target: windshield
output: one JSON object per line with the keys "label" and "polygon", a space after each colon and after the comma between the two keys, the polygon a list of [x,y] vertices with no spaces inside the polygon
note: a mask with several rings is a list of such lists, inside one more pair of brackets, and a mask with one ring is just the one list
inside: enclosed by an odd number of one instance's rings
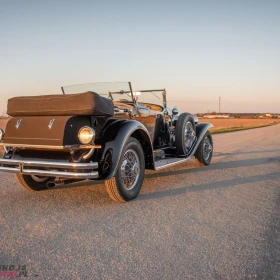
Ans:
{"label": "windshield", "polygon": [[164,96],[165,90],[141,90],[135,92],[134,95],[138,103],[148,103],[155,104],[159,105],[164,106],[164,101],[165,103]]}
{"label": "windshield", "polygon": [[92,83],[80,84],[76,85],[64,86],[62,87],[62,91],[66,94],[72,94],[83,93],[89,91],[95,92],[104,97],[110,98],[111,99],[115,101],[122,101],[127,100],[125,101],[133,102],[133,99],[130,92],[130,87],[128,82],[103,82],[99,83]]}
{"label": "windshield", "polygon": [[95,92],[102,96],[114,100],[112,101],[127,102],[133,102],[133,97],[139,103],[148,103],[160,105],[165,106],[165,89],[155,90],[137,90],[133,92],[133,96],[131,95],[130,86],[129,82],[101,82],[97,83],[90,83],[74,85],[66,86],[62,87],[63,94],[74,94],[83,93],[89,91]]}

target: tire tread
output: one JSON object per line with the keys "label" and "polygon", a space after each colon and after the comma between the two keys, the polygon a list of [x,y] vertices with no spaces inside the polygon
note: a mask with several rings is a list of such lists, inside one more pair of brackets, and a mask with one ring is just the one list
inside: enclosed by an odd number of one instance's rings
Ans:
{"label": "tire tread", "polygon": [[[204,141],[205,137],[209,137],[212,145],[213,147],[213,142],[212,137],[209,131],[207,131],[204,136],[199,145],[196,152],[195,153],[195,157],[199,164],[199,165],[204,166],[206,166],[210,164],[212,158],[212,154],[209,162],[206,162],[204,158],[202,146]],[[212,152],[213,154],[213,151]]]}
{"label": "tire tread", "polygon": [[109,195],[113,201],[122,203],[127,201],[119,194],[116,182],[115,177],[114,177],[110,179],[105,181],[105,183],[106,189]]}
{"label": "tire tread", "polygon": [[194,129],[195,129],[195,125],[193,119],[189,113],[182,113],[179,117],[177,121],[175,132],[175,137],[176,151],[179,156],[185,155],[187,151],[186,150],[183,137],[183,133],[182,133],[186,119],[190,117],[190,120],[191,118]]}
{"label": "tire tread", "polygon": [[29,187],[25,180],[24,179],[22,174],[15,174],[15,177],[18,183],[24,188],[28,191],[31,192],[35,192],[37,191]]}
{"label": "tire tread", "polygon": [[122,203],[127,202],[136,198],[138,195],[141,189],[143,183],[144,177],[145,164],[144,153],[142,148],[141,145],[138,140],[132,137],[131,137],[126,144],[121,157],[123,157],[123,155],[127,146],[132,144],[138,146],[138,152],[141,154],[138,154],[140,162],[141,163],[142,161],[142,174],[138,180],[139,180],[137,184],[139,185],[137,193],[131,197],[125,193],[120,184],[118,174],[121,162],[119,165],[116,171],[115,177],[105,180],[105,185],[107,192],[112,200],[116,202]]}
{"label": "tire tread", "polygon": [[49,178],[45,181],[40,183],[39,182],[35,182],[31,177],[32,176],[20,174],[15,174],[15,177],[17,181],[22,187],[31,192],[35,192],[40,191],[47,189],[47,187],[46,185],[48,181],[52,181],[56,178],[51,177],[47,177]]}

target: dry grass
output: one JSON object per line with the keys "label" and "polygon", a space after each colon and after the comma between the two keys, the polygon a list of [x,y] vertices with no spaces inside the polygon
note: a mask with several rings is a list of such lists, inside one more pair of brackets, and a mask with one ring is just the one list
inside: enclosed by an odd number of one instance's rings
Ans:
{"label": "dry grass", "polygon": [[209,122],[213,124],[214,126],[215,127],[209,130],[213,133],[218,133],[234,131],[241,130],[250,129],[254,128],[267,126],[272,125],[279,123],[280,123],[280,119],[213,119],[203,118],[198,120],[200,121],[198,122]]}

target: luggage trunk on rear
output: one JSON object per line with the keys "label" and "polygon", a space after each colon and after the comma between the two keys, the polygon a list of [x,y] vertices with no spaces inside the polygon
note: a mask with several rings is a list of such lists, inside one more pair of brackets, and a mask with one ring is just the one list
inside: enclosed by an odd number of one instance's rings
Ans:
{"label": "luggage trunk on rear", "polygon": [[60,146],[80,144],[78,137],[78,133],[81,127],[91,125],[91,118],[88,116],[27,116],[21,117],[22,116],[12,118],[8,121],[3,142],[9,144],[22,144],[37,145]]}
{"label": "luggage trunk on rear", "polygon": [[53,95],[31,96],[17,97],[9,99],[8,102],[7,114],[11,116],[63,116],[80,115],[103,116],[112,116],[114,113],[114,106],[112,101],[97,94],[97,93],[91,91],[83,93],[78,94],[60,95]]}
{"label": "luggage trunk on rear", "polygon": [[45,145],[52,146],[63,146],[80,144],[78,137],[79,130],[84,126],[91,126],[95,129],[97,134],[101,128],[100,126],[105,123],[106,119],[114,114],[114,106],[112,101],[97,94],[91,91],[79,94],[59,95],[28,96],[12,98],[8,100],[7,114],[14,117],[7,123],[4,139],[4,143],[11,144]]}

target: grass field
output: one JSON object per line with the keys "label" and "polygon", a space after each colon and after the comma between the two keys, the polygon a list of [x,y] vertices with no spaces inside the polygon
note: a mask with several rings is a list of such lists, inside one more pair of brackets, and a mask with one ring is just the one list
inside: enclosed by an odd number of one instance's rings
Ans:
{"label": "grass field", "polygon": [[209,130],[213,133],[219,133],[235,131],[240,130],[250,129],[260,127],[267,126],[275,124],[280,123],[280,119],[214,119],[203,118],[199,119],[199,122],[209,122],[213,124],[214,126],[215,127]]}

